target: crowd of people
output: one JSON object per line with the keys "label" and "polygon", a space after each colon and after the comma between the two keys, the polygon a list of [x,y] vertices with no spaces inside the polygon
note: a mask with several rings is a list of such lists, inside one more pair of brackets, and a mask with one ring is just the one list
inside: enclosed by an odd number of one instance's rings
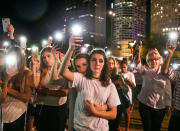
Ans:
{"label": "crowd of people", "polygon": [[[163,119],[167,115],[171,115],[168,131],[176,131],[180,130],[180,125],[177,123],[180,118],[180,97],[179,81],[180,77],[179,72],[176,72],[169,67],[170,60],[176,48],[171,46],[171,42],[168,45],[169,54],[163,63],[163,57],[159,53],[157,49],[149,49],[146,58],[146,66],[141,63],[141,54],[142,44],[137,48],[137,58],[133,61],[137,64],[133,69],[129,69],[129,60],[125,58],[121,61],[116,57],[106,55],[104,49],[100,48],[94,48],[87,53],[82,53],[79,49],[83,40],[81,36],[72,35],[69,39],[69,49],[65,52],[53,45],[51,40],[47,46],[42,48],[40,52],[32,52],[28,58],[25,54],[25,49],[20,46],[13,36],[14,30],[13,26],[9,24],[9,33],[11,44],[4,49],[1,45],[0,54],[0,115],[1,119],[0,130],[7,131],[31,131],[35,130],[40,131],[109,131],[122,131],[121,123],[123,114],[125,122],[125,131],[129,131],[131,115],[133,109],[134,99],[136,96],[139,102],[139,109],[144,131],[160,131]],[[171,86],[172,80],[176,82],[175,104],[172,105],[172,95]]]}

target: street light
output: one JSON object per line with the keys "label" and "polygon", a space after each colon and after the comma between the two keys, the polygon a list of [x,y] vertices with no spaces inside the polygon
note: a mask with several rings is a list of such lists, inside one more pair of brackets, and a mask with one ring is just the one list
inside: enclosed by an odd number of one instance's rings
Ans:
{"label": "street light", "polygon": [[110,34],[111,38],[112,41],[112,37],[113,35],[112,36],[113,23],[113,17],[115,17],[115,14],[111,9],[108,13],[111,18],[111,36]]}

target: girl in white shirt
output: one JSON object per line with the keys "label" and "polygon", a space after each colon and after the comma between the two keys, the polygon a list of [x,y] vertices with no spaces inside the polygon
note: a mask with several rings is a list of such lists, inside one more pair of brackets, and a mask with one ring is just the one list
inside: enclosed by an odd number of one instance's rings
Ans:
{"label": "girl in white shirt", "polygon": [[[69,48],[64,59],[61,67],[60,74],[67,79],[73,82],[73,86],[71,87],[76,87],[79,92],[76,100],[74,116],[74,129],[78,131],[83,130],[87,131],[92,130],[99,130],[108,131],[109,127],[108,126],[108,121],[105,119],[115,119],[117,111],[117,107],[120,103],[116,89],[114,85],[110,80],[110,76],[108,70],[108,66],[106,57],[104,51],[100,50],[93,50],[90,55],[89,62],[86,74],[86,76],[83,75],[79,73],[74,73],[68,70],[68,62],[70,59],[75,48],[75,46],[79,46],[81,45],[75,43],[78,42],[82,42],[82,38],[78,36],[72,36],[69,41]],[[94,104],[104,105],[107,104],[109,108],[108,111],[100,111],[95,108]]]}

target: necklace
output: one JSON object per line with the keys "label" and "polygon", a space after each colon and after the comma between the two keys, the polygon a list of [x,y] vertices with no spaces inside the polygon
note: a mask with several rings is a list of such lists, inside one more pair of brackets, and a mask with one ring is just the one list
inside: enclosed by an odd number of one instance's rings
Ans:
{"label": "necklace", "polygon": [[99,80],[99,78],[95,77],[91,77],[94,79]]}

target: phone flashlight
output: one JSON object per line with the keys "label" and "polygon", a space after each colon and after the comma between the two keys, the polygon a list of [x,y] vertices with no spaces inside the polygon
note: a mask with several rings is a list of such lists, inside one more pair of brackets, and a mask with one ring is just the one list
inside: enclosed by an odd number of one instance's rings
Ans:
{"label": "phone flashlight", "polygon": [[7,55],[5,58],[6,65],[9,67],[11,67],[16,64],[17,64],[17,59],[15,55],[9,54],[11,55]]}
{"label": "phone flashlight", "polygon": [[42,47],[43,47],[47,46],[48,42],[46,40],[42,40]]}
{"label": "phone flashlight", "polygon": [[71,29],[71,33],[74,35],[78,35],[78,36],[82,35],[83,30],[82,32],[82,26],[79,24],[74,24]]}
{"label": "phone flashlight", "polygon": [[3,45],[6,49],[9,45],[9,42],[8,41],[4,41],[3,44]]}
{"label": "phone flashlight", "polygon": [[168,37],[169,41],[171,42],[173,47],[175,47],[177,42],[178,37],[178,33],[174,31],[173,32],[169,32]]}
{"label": "phone flashlight", "polygon": [[38,47],[36,46],[32,46],[31,50],[33,51],[31,52],[38,52]]}
{"label": "phone flashlight", "polygon": [[61,41],[63,38],[63,33],[61,32],[56,32],[54,37],[55,37],[56,40]]}
{"label": "phone flashlight", "polygon": [[22,48],[26,48],[27,38],[25,36],[21,36],[20,39],[20,43]]}

